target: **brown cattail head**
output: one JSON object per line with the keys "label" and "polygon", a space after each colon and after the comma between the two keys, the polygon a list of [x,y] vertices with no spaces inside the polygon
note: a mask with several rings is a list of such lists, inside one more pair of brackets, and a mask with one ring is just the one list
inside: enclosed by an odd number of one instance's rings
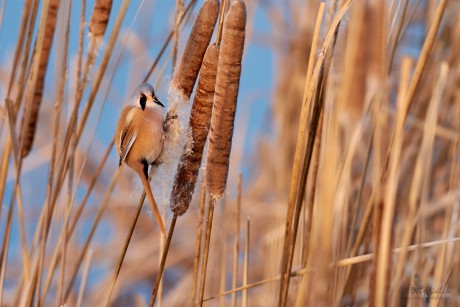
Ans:
{"label": "brown cattail head", "polygon": [[206,174],[206,183],[209,195],[215,200],[218,199],[223,195],[226,185],[233,132],[234,123],[241,70],[241,66],[245,36],[246,14],[246,8],[243,1],[237,0],[232,2],[231,6],[224,23],[220,53],[218,64],[215,95],[212,113],[210,140],[207,159]]}
{"label": "brown cattail head", "polygon": [[199,11],[193,26],[185,48],[173,78],[171,85],[175,89],[180,90],[187,100],[189,99],[193,90],[203,59],[203,57],[210,42],[218,16],[219,10],[219,0],[205,0]]}
{"label": "brown cattail head", "polygon": [[184,152],[179,162],[171,195],[171,200],[170,205],[173,212],[179,216],[185,213],[189,207],[195,187],[202,159],[203,150],[210,126],[216,79],[217,69],[219,54],[219,48],[215,42],[208,47],[204,56],[197,87],[191,112],[188,135],[185,146]]}
{"label": "brown cattail head", "polygon": [[101,37],[105,34],[112,6],[112,0],[96,0],[93,11],[90,21],[89,27],[89,31],[95,38]]}
{"label": "brown cattail head", "polygon": [[[20,143],[23,138],[22,157],[26,157],[29,153],[32,147],[34,139],[38,118],[39,109],[41,104],[43,94],[45,77],[55,29],[59,4],[60,0],[52,0],[49,4],[48,12],[46,21],[44,37],[41,55],[39,61],[36,83],[35,84],[35,88],[30,92],[32,96],[28,95],[25,97],[32,100],[29,105],[31,106],[30,113],[29,122],[23,135],[20,135]],[[27,111],[25,108],[21,123],[24,123],[25,118]],[[31,79],[34,74],[32,71],[29,77],[29,84],[31,83]]]}

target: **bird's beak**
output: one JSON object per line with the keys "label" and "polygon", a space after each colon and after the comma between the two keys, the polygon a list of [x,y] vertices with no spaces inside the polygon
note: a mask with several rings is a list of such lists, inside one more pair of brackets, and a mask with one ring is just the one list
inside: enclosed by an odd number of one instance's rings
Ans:
{"label": "bird's beak", "polygon": [[153,99],[154,102],[159,105],[163,107],[164,108],[165,107],[163,103],[160,102],[156,96],[154,96]]}

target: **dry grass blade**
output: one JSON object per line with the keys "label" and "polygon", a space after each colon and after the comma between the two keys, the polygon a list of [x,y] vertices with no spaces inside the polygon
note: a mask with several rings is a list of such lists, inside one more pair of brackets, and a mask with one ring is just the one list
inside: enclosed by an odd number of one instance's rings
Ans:
{"label": "dry grass blade", "polygon": [[[249,261],[250,238],[250,220],[248,217],[247,221],[246,230],[246,240],[244,257],[243,278],[243,287],[247,286],[248,282]],[[248,298],[247,289],[244,289],[242,295],[242,305],[243,307],[247,307],[248,305]]]}
{"label": "dry grass blade", "polygon": [[[122,251],[118,259],[116,268],[115,268],[110,285],[109,286],[108,293],[105,302],[104,306],[109,306],[111,297],[117,280],[119,274],[131,240],[136,225],[143,205],[146,195],[145,190],[144,190],[137,205],[136,212],[134,216],[128,233],[123,246]],[[149,174],[149,182],[152,178],[153,174],[155,170],[155,167],[152,167]]]}
{"label": "dry grass blade", "polygon": [[203,304],[204,294],[206,281],[207,269],[208,260],[211,237],[212,225],[214,210],[215,200],[209,197],[208,202],[208,211],[206,229],[204,248],[201,266],[200,283],[197,304],[202,307]]}
{"label": "dry grass blade", "polygon": [[220,54],[218,63],[215,95],[212,113],[210,137],[207,160],[206,179],[207,190],[210,196],[214,199],[219,199],[223,194],[226,187],[234,124],[234,118],[236,110],[239,85],[241,70],[241,65],[244,46],[246,21],[246,7],[243,1],[234,1],[231,5],[229,12],[226,17],[224,24]]}
{"label": "dry grass blade", "polygon": [[414,98],[418,86],[432,48],[439,28],[442,20],[447,3],[447,0],[440,0],[439,4],[438,4],[433,22],[430,27],[422,48],[421,53],[414,70],[413,76],[411,80],[406,98],[408,106],[410,107]]}
{"label": "dry grass blade", "polygon": [[[80,204],[74,213],[73,218],[70,225],[67,229],[63,228],[56,243],[56,247],[54,251],[48,266],[48,272],[43,289],[41,301],[44,302],[46,295],[51,283],[57,263],[59,260],[61,255],[60,251],[60,247],[64,242],[64,237],[70,238],[73,234],[78,223],[81,217],[83,211],[96,183],[99,178],[101,172],[106,163],[114,143],[113,138],[112,141],[109,145],[102,159],[91,180],[87,190]],[[70,209],[68,212],[68,216],[66,216],[64,220],[66,221],[70,219]]]}
{"label": "dry grass blade", "polygon": [[88,278],[89,273],[93,254],[93,250],[91,249],[90,249],[86,257],[85,265],[84,266],[83,275],[79,291],[77,300],[76,307],[80,307],[82,303],[83,299],[84,292]]}
{"label": "dry grass blade", "polygon": [[[23,16],[20,38],[16,46],[15,56],[7,93],[7,98],[10,97],[13,84],[17,83],[18,91],[15,105],[14,116],[15,120],[22,100],[23,94],[25,91],[25,81],[28,68],[27,66],[28,62],[28,55],[31,45],[38,8],[38,1],[34,1],[31,4],[29,0],[26,4],[24,9],[31,12]],[[8,172],[12,142],[10,136],[8,136],[3,152],[2,166],[0,169],[0,204],[3,203],[4,192],[6,183],[6,177]],[[17,66],[22,56],[22,59],[20,69],[20,75],[16,83],[15,77],[17,73]],[[24,47],[23,36],[27,33],[26,41]],[[1,214],[1,208],[0,210],[0,216]]]}
{"label": "dry grass blade", "polygon": [[217,44],[211,44],[208,48],[205,54],[191,113],[188,135],[183,154],[180,160],[176,174],[174,184],[172,189],[170,205],[172,211],[179,216],[186,212],[190,204],[201,164],[204,146],[207,138],[210,125],[217,69],[217,64],[219,56],[219,50]]}
{"label": "dry grass blade", "polygon": [[152,307],[154,306],[156,298],[159,288],[160,282],[162,278],[163,273],[171,242],[175,227],[177,219],[177,216],[178,215],[174,214],[172,219],[164,249],[156,279],[149,306]]}
{"label": "dry grass blade", "polygon": [[107,189],[106,193],[97,213],[94,220],[87,238],[75,265],[73,271],[71,275],[70,280],[65,292],[64,297],[64,302],[69,297],[79,269],[88,250],[93,237],[96,230],[104,212],[109,202],[111,194],[118,180],[122,168],[118,168],[113,176],[109,185]]}
{"label": "dry grass blade", "polygon": [[[402,64],[401,69],[400,83],[398,93],[397,117],[395,131],[395,141],[394,148],[390,157],[389,173],[386,193],[387,197],[386,201],[390,204],[394,203],[396,196],[398,179],[397,172],[399,168],[399,161],[403,143],[404,118],[407,111],[408,104],[404,105],[408,82],[410,75],[411,62],[409,58],[405,58]],[[399,278],[402,271],[402,263],[398,263],[396,270],[396,274],[395,278],[396,284],[399,284]],[[394,295],[391,302],[395,303],[397,296]]]}
{"label": "dry grass blade", "polygon": [[[242,196],[242,174],[239,174],[238,181],[238,186],[237,205],[237,209],[236,226],[234,244],[233,262],[232,283],[232,289],[236,288],[237,284],[238,276],[237,277],[238,268],[239,246],[240,221],[241,210]],[[236,307],[237,301],[236,292],[232,296],[232,301],[231,306]]]}
{"label": "dry grass blade", "polygon": [[[31,106],[29,111],[26,109],[22,118],[23,126],[26,119],[26,114],[31,114],[25,132],[20,135],[20,142],[23,142],[22,150],[21,154],[23,157],[27,156],[31,149],[35,135],[38,118],[38,114],[43,96],[45,77],[48,65],[48,61],[51,50],[59,5],[59,0],[51,0],[49,4],[44,32],[44,38],[42,43],[40,57],[38,58],[39,64],[33,68],[39,69],[36,74],[32,73],[30,76],[29,82],[34,85],[33,90],[28,92],[32,95],[27,98],[31,100],[26,106]],[[36,78],[35,82],[31,81],[33,77]],[[36,47],[39,48],[38,43],[36,43]]]}
{"label": "dry grass blade", "polygon": [[193,268],[192,294],[191,297],[191,306],[195,302],[198,285],[198,277],[199,263],[201,251],[201,243],[203,220],[205,203],[206,199],[206,193],[204,177],[203,178],[200,199],[200,203],[199,216],[197,224],[197,231],[195,245],[194,263]]}
{"label": "dry grass blade", "polygon": [[174,70],[177,60],[177,55],[179,40],[179,30],[181,18],[183,14],[184,6],[184,0],[176,0],[176,13],[174,31],[174,37],[172,59],[172,69]]}
{"label": "dry grass blade", "polygon": [[[310,165],[312,153],[322,107],[322,99],[319,99],[323,90],[323,81],[325,66],[325,57],[336,38],[336,32],[341,21],[353,1],[351,0],[345,2],[335,16],[324,40],[321,55],[316,62],[313,76],[305,86],[304,97],[300,119],[297,141],[289,193],[289,203],[286,221],[283,254],[281,264],[281,274],[283,277],[280,281],[280,290],[278,304],[280,306],[285,306],[287,302],[290,275],[288,274],[292,265],[293,253],[295,238],[291,233],[297,231],[297,226],[292,229],[293,225],[298,223],[298,219],[301,211],[301,203],[304,199],[298,195],[299,183],[302,179],[301,174],[304,180],[301,191],[303,192]],[[304,146],[304,139],[307,139],[306,150],[303,163],[301,161],[301,156]],[[308,117],[311,108],[311,118],[308,122]],[[307,123],[310,123],[310,127],[307,127]]]}
{"label": "dry grass blade", "polygon": [[202,5],[194,23],[191,33],[182,56],[179,63],[175,74],[170,86],[178,90],[189,100],[203,60],[204,55],[209,44],[212,36],[217,19],[219,10],[219,4],[218,0],[206,0]]}

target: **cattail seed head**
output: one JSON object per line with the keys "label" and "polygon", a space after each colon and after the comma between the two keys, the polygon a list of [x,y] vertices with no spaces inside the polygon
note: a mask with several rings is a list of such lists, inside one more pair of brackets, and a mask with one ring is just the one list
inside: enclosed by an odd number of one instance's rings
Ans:
{"label": "cattail seed head", "polygon": [[224,23],[217,73],[215,95],[212,113],[210,140],[207,159],[206,176],[206,183],[208,192],[214,200],[219,199],[225,191],[228,171],[236,108],[241,70],[241,65],[244,46],[246,18],[246,8],[243,1],[238,0],[232,2],[231,6]]}
{"label": "cattail seed head", "polygon": [[109,19],[110,14],[112,6],[112,0],[96,0],[93,11],[90,21],[89,28],[89,32],[96,38],[102,37],[105,33]]}
{"label": "cattail seed head", "polygon": [[208,47],[204,56],[197,87],[191,112],[188,134],[183,155],[180,160],[176,174],[171,196],[170,206],[172,211],[178,215],[184,214],[187,210],[191,201],[198,175],[202,159],[203,151],[211,121],[212,106],[213,104],[218,61],[219,55],[219,48],[215,42]]}
{"label": "cattail seed head", "polygon": [[186,44],[183,54],[180,60],[172,81],[171,86],[177,89],[185,96],[187,100],[189,99],[193,90],[203,59],[203,57],[209,44],[217,21],[219,10],[219,0],[205,0],[199,11]]}
{"label": "cattail seed head", "polygon": [[[39,61],[37,76],[35,87],[31,92],[32,98],[28,93],[26,97],[27,100],[31,99],[31,105],[29,122],[23,135],[20,135],[20,143],[23,138],[22,157],[26,157],[29,153],[33,144],[37,124],[39,111],[43,95],[45,77],[50,53],[53,41],[59,5],[59,0],[50,0],[46,21],[44,37],[42,47],[41,55]],[[32,70],[29,76],[29,83],[34,74]],[[21,121],[24,122],[26,113],[26,108]]]}

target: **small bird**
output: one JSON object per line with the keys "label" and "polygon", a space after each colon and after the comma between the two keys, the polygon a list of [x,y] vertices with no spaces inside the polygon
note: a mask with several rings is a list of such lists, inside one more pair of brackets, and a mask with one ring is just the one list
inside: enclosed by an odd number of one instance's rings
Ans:
{"label": "small bird", "polygon": [[164,236],[165,234],[165,228],[151,189],[148,179],[148,167],[156,162],[162,152],[163,144],[164,123],[165,119],[164,112],[164,106],[155,95],[154,88],[149,84],[143,82],[135,91],[131,99],[131,105],[127,106],[122,110],[118,123],[115,137],[116,145],[119,156],[119,167],[124,162],[131,168],[138,173],[141,179],[155,217]]}

